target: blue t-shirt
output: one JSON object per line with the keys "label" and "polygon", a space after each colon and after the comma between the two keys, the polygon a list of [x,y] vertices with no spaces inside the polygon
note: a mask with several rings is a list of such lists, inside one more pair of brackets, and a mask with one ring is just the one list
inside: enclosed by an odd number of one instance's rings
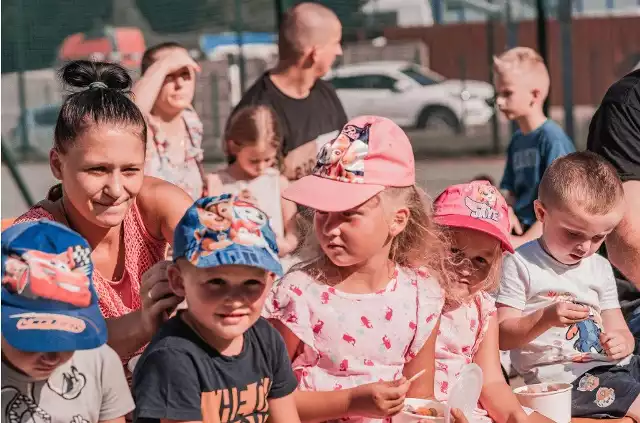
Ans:
{"label": "blue t-shirt", "polygon": [[515,197],[514,210],[518,218],[523,225],[529,226],[536,222],[533,204],[538,196],[538,187],[543,174],[549,165],[557,158],[575,151],[574,145],[562,128],[553,121],[548,119],[540,127],[525,135],[519,129],[514,133],[507,151],[507,159],[504,174],[500,185],[501,189],[510,191]]}

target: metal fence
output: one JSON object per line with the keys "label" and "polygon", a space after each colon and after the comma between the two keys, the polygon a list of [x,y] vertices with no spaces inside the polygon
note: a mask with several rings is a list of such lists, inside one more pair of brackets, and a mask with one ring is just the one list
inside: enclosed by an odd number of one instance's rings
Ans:
{"label": "metal fence", "polygon": [[[298,2],[293,0],[48,0],[8,0],[3,3],[2,24],[2,135],[7,147],[21,160],[45,158],[52,142],[53,127],[63,95],[54,72],[66,59],[85,57],[118,61],[130,67],[135,75],[143,48],[162,41],[175,40],[186,46],[202,65],[194,106],[204,122],[206,159],[213,161],[221,159],[220,138],[228,114],[246,88],[277,60],[276,37],[280,13]],[[393,118],[407,128],[418,154],[433,156],[499,153],[504,150],[512,128],[501,118],[493,115],[486,88],[490,80],[490,57],[515,43],[538,47],[540,25],[535,24],[536,1],[424,0],[317,0],[334,10],[344,25],[344,56],[337,62],[336,80],[338,96],[359,99],[345,104],[349,116],[372,112]],[[639,0],[541,1],[547,12],[546,44],[552,79],[550,116],[563,123],[569,110],[572,136],[581,147],[593,109],[610,83],[640,62]],[[342,68],[367,63],[360,79],[337,79]],[[387,78],[410,78],[419,91],[397,91]],[[511,15],[485,13],[476,5],[513,6]],[[599,10],[602,2],[605,16],[589,18],[590,10]],[[563,18],[557,6],[564,4],[567,15]],[[466,16],[475,23],[459,23]]]}

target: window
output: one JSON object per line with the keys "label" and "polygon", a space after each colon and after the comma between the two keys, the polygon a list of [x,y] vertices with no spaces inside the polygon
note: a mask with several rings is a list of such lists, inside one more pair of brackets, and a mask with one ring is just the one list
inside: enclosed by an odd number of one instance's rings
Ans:
{"label": "window", "polygon": [[400,71],[404,74],[415,80],[415,81],[424,86],[432,85],[437,84],[445,80],[443,76],[434,73],[426,74],[413,67],[409,67]]}
{"label": "window", "polygon": [[343,89],[371,89],[392,90],[396,82],[395,79],[385,75],[375,74],[370,74],[368,75],[362,75],[342,77],[335,77],[330,80],[336,90]]}
{"label": "window", "polygon": [[365,88],[365,82],[364,77],[360,76],[349,76],[345,77],[336,77],[332,78],[329,82],[331,82],[336,90],[341,89],[360,89]]}
{"label": "window", "polygon": [[396,80],[388,76],[384,75],[367,75],[364,76],[366,83],[366,88],[370,89],[374,89],[389,90],[393,89],[396,82]]}

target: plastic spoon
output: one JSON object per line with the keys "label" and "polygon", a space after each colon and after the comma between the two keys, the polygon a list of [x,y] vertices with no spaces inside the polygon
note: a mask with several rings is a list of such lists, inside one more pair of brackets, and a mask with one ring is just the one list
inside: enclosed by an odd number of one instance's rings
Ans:
{"label": "plastic spoon", "polygon": [[424,369],[420,371],[412,376],[408,381],[410,383],[414,382],[416,380],[425,373],[426,369]]}

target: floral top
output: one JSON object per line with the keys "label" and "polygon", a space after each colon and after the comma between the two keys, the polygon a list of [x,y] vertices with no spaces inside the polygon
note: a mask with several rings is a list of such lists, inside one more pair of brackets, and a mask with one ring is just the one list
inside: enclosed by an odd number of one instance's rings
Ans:
{"label": "floral top", "polygon": [[[433,331],[443,305],[442,291],[437,281],[429,275],[398,266],[393,277],[385,288],[373,294],[357,294],[345,293],[315,280],[307,274],[300,271],[287,274],[268,296],[263,313],[264,317],[280,320],[302,341],[301,351],[292,364],[299,382],[299,389],[309,391],[326,391],[350,388],[371,382],[395,380],[401,377],[404,365],[419,352]],[[381,422],[382,420],[354,416],[339,420],[351,422]]]}
{"label": "floral top", "polygon": [[[434,393],[437,400],[445,402],[448,398],[449,391],[454,384],[464,366],[473,362],[476,353],[487,331],[490,319],[496,315],[495,300],[485,292],[479,292],[468,302],[453,310],[443,312],[441,319],[436,346],[436,365]],[[491,421],[484,410],[478,408],[475,413],[479,421]]]}
{"label": "floral top", "polygon": [[203,137],[203,125],[194,109],[185,109],[181,115],[187,128],[188,138],[185,142],[185,154],[178,157],[172,157],[169,153],[167,148],[169,140],[165,133],[161,130],[155,118],[151,115],[147,116],[148,126],[154,141],[147,143],[145,174],[165,180],[178,186],[184,190],[195,200],[201,197],[203,192],[203,176],[200,171],[199,164],[203,159],[202,141]]}

